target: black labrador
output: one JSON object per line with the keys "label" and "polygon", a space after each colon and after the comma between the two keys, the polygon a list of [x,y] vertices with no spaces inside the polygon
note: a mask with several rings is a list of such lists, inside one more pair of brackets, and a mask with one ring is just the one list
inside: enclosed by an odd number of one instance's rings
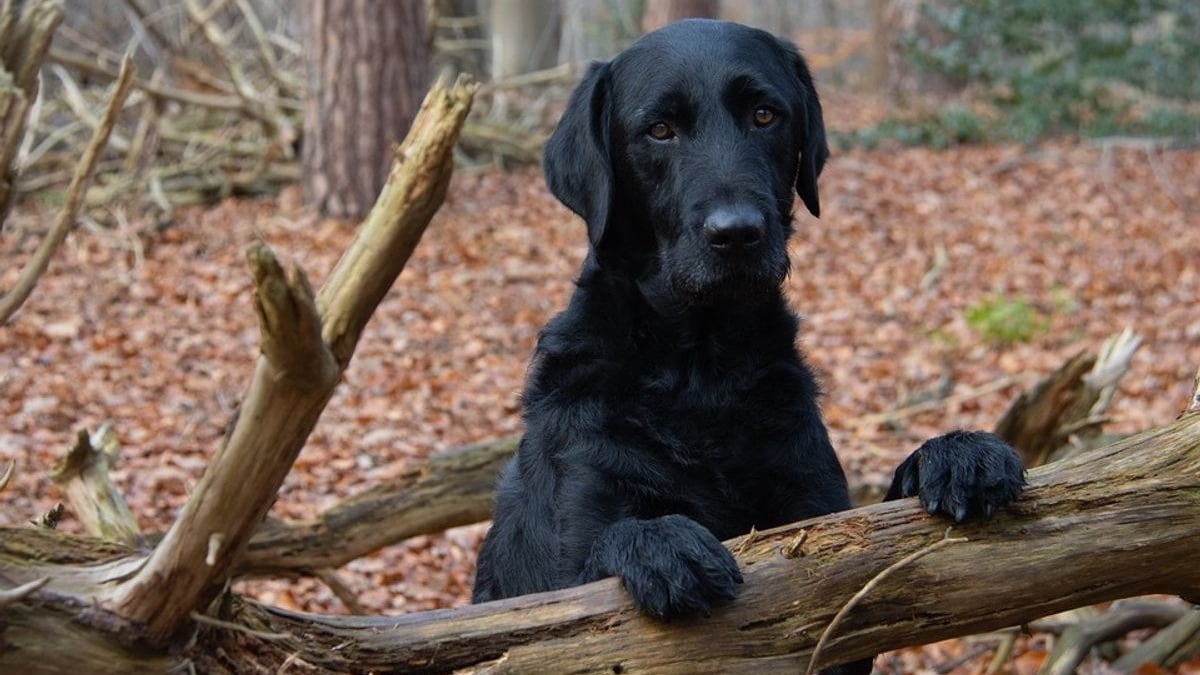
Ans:
{"label": "black labrador", "polygon": [[[810,72],[795,47],[760,30],[718,21],[687,20],[646,35],[610,62],[590,66],[545,149],[544,170],[552,193],[587,223],[590,248],[568,308],[549,322],[539,338],[523,399],[526,434],[499,481],[493,526],[481,548],[473,599],[478,602],[576,585],[617,575],[638,606],[659,619],[707,613],[712,605],[732,599],[742,574],[721,539],[850,508],[847,485],[820,414],[816,380],[796,347],[798,321],[780,291],[790,266],[785,244],[793,229],[793,189],[813,216],[819,215],[817,180],[828,155],[820,105]],[[899,466],[887,499],[919,495],[926,510],[959,519],[988,515],[1018,497],[1025,475],[1015,451],[989,433],[955,432],[928,441]]]}

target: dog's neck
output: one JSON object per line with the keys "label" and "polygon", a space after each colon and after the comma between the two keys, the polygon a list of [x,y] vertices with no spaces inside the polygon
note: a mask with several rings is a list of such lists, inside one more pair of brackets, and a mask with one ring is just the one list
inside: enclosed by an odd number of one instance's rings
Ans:
{"label": "dog's neck", "polygon": [[[780,288],[768,290],[752,302],[688,302],[675,297],[658,276],[633,274],[624,269],[600,264],[590,255],[584,265],[577,283],[579,290],[572,301],[601,305],[599,312],[595,306],[583,315],[609,317],[606,326],[596,326],[595,331],[638,351],[676,351],[698,345],[719,349],[749,349],[764,355],[777,353],[781,350],[793,351],[799,321],[788,307]],[[609,329],[618,326],[625,328],[620,335],[609,334]]]}

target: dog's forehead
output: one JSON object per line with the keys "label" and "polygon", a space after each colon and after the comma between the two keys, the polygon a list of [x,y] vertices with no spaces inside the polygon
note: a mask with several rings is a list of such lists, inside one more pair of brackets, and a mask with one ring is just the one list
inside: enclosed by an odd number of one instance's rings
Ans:
{"label": "dog's forehead", "polygon": [[694,95],[705,92],[718,96],[727,81],[734,77],[747,75],[779,84],[791,82],[792,63],[788,51],[770,33],[733,23],[708,20],[689,20],[676,23],[642,37],[613,60],[613,84],[619,97],[630,103],[647,100],[673,90],[686,91]]}

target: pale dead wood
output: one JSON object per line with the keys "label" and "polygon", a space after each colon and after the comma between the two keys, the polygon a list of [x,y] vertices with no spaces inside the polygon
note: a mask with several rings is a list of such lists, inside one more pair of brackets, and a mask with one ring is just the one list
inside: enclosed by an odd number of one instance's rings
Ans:
{"label": "pale dead wood", "polygon": [[1115,661],[1112,665],[1117,672],[1136,672],[1141,665],[1150,664],[1171,668],[1185,662],[1200,651],[1200,607],[1194,607],[1168,627],[1146,640]]}
{"label": "pale dead wood", "polygon": [[246,25],[250,30],[255,39],[258,58],[263,68],[282,93],[286,95],[293,95],[302,89],[302,85],[296,79],[283,71],[278,64],[270,39],[250,0],[235,0],[236,5]]}
{"label": "pale dead wood", "polygon": [[[406,222],[429,222],[444,198],[453,166],[450,158],[475,86],[461,78],[448,95],[426,97],[409,132],[409,139],[422,139],[420,143],[407,140],[396,149],[396,163],[379,198],[359,228],[349,249],[340,259],[316,299],[323,321],[323,336],[342,366],[347,364],[373,309],[388,291],[419,241],[423,228],[403,227]],[[452,134],[440,133],[449,120],[456,120]],[[438,84],[434,90],[446,92],[445,86]]]}
{"label": "pale dead wood", "polygon": [[[227,111],[244,111],[242,100],[235,96],[205,93],[186,90],[136,79],[135,84],[138,89],[158,99],[174,101],[182,104]],[[91,58],[55,48],[49,50],[49,60],[79,70],[90,75],[111,79],[115,79],[119,73]]]}
{"label": "pale dead wood", "polygon": [[85,429],[77,434],[77,441],[66,455],[50,472],[50,477],[63,492],[72,512],[82,523],[86,532],[100,538],[132,546],[138,545],[142,539],[137,523],[123,496],[112,482],[109,473],[109,454],[101,449],[106,439],[104,430],[98,433],[95,441]]}
{"label": "pale dead wood", "polygon": [[114,90],[94,131],[91,140],[77,166],[67,191],[64,204],[52,228],[23,269],[13,287],[0,298],[0,324],[6,323],[27,299],[41,276],[48,267],[52,256],[72,228],[83,201],[100,153],[106,145],[124,101],[130,90],[133,79],[132,60],[127,56],[123,62]]}
{"label": "pale dead wood", "polygon": [[192,611],[207,605],[220,592],[249,539],[262,520],[351,357],[362,330],[373,311],[400,272],[444,196],[452,168],[451,150],[473,96],[473,86],[462,80],[451,87],[439,83],[431,91],[398,153],[387,183],[370,215],[360,226],[355,239],[316,298],[299,268],[286,275],[265,244],[252,247],[247,256],[255,279],[255,305],[259,318],[263,349],[238,418],[176,522],[134,577],[104,592],[99,599],[109,612],[139,627],[144,641],[162,644],[188,625]]}
{"label": "pale dead wood", "polygon": [[200,34],[216,54],[242,104],[242,110],[262,122],[265,135],[269,138],[276,139],[279,147],[289,147],[292,140],[292,126],[280,112],[271,99],[257,95],[255,87],[250,81],[237,58],[230,53],[228,36],[215,24],[214,16],[225,4],[223,0],[218,0],[206,9],[202,8],[197,0],[186,0],[185,5],[189,16],[200,29]]}
{"label": "pale dead wood", "polygon": [[1107,421],[1106,412],[1119,381],[1127,371],[1142,339],[1127,328],[1106,340],[1096,354],[1080,352],[1015,399],[994,428],[994,432],[1017,449],[1027,467],[1039,466],[1071,446],[1082,447],[1099,435],[1101,426]]}
{"label": "pale dead wood", "polygon": [[[1168,626],[1189,612],[1181,606],[1156,603],[1122,607],[1115,607],[1110,611],[1097,617],[1071,624],[1062,631],[1039,671],[1039,675],[1072,675],[1095,647],[1102,643],[1113,640],[1134,630]],[[1126,671],[1118,668],[1121,673]]]}
{"label": "pale dead wood", "polygon": [[1200,369],[1199,367],[1194,378],[1193,386],[1193,390],[1188,403],[1185,409],[1184,413],[1200,411]]}
{"label": "pale dead wood", "polygon": [[22,3],[11,0],[1,0],[0,5],[0,229],[7,217],[16,192],[17,171],[16,162],[25,132],[30,107],[34,105],[39,87],[37,75],[43,63],[52,38],[62,18],[62,8],[59,0],[32,0]]}
{"label": "pale dead wood", "polygon": [[50,581],[50,577],[43,577],[18,586],[0,591],[0,610],[6,606],[17,602],[29,596],[37,591],[44,586]]}
{"label": "pale dead wood", "polygon": [[0,493],[6,488],[14,473],[16,464],[15,461],[10,461],[2,476],[0,474]]}

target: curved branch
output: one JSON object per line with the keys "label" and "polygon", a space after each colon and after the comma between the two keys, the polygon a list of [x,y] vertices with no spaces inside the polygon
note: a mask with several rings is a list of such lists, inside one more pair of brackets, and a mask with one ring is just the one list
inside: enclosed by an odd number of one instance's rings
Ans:
{"label": "curved branch", "polygon": [[71,230],[83,201],[100,153],[105,148],[125,99],[130,91],[134,78],[131,58],[126,56],[122,63],[116,85],[80,161],[76,167],[67,191],[65,201],[53,227],[39,246],[11,289],[0,298],[0,324],[6,323],[28,298],[40,277],[48,267],[52,256]]}
{"label": "curved branch", "polygon": [[184,634],[194,611],[202,609],[217,596],[265,514],[334,389],[373,310],[400,273],[445,194],[453,164],[451,151],[473,97],[474,86],[462,79],[450,87],[440,82],[431,89],[399,152],[377,203],[315,301],[303,273],[285,274],[265,245],[253,246],[248,255],[256,286],[255,299],[263,340],[263,350],[237,420],[179,516],[162,541],[133,577],[99,593],[100,606],[141,630],[144,641],[160,645]]}
{"label": "curved branch", "polygon": [[491,514],[496,476],[515,450],[519,438],[512,437],[467,446],[433,456],[429,460],[416,464],[399,476],[348,499],[327,510],[314,520],[297,523],[267,523],[255,534],[239,567],[239,573],[338,567],[383,547],[417,535],[439,532],[449,528],[487,520]]}

